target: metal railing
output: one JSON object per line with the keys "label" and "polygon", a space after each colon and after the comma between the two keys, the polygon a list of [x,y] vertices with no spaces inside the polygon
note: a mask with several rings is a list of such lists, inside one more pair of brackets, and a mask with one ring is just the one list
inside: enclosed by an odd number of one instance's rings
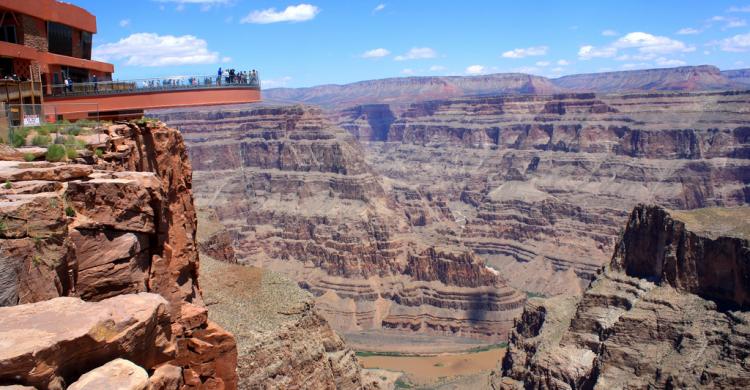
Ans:
{"label": "metal railing", "polygon": [[48,96],[58,97],[123,94],[147,92],[181,90],[227,88],[245,88],[260,89],[260,80],[257,72],[253,73],[248,72],[244,77],[236,74],[234,78],[213,76],[175,76],[163,78],[156,78],[92,82],[74,83],[70,85],[56,84],[51,86],[51,92]]}

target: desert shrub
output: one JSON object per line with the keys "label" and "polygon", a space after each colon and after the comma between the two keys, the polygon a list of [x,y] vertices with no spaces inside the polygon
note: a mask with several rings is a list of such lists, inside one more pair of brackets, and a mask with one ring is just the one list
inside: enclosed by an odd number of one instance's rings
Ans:
{"label": "desert shrub", "polygon": [[75,159],[77,156],[78,158],[78,153],[76,149],[73,147],[68,147],[70,146],[66,147],[66,152],[68,159]]}
{"label": "desert shrub", "polygon": [[7,189],[11,189],[12,187],[12,185],[10,181],[8,180],[6,180],[4,184],[4,188]]}
{"label": "desert shrub", "polygon": [[12,146],[17,148],[20,147],[25,146],[25,136],[24,138],[21,134],[15,133],[14,133],[11,138],[11,142]]}
{"label": "desert shrub", "polygon": [[96,150],[95,148],[95,154],[98,158],[102,158],[102,157],[104,153],[102,149],[101,148],[97,148]]}
{"label": "desert shrub", "polygon": [[30,162],[35,160],[36,158],[36,156],[32,153],[25,153],[24,156],[23,155],[25,161]]}
{"label": "desert shrub", "polygon": [[45,135],[37,134],[32,139],[32,145],[37,146],[45,146],[49,145],[52,141],[52,139],[49,135]]}
{"label": "desert shrub", "polygon": [[71,206],[67,206],[65,209],[66,216],[70,217],[74,217],[76,215],[75,211]]}
{"label": "desert shrub", "polygon": [[64,146],[56,144],[53,144],[48,147],[46,155],[46,160],[51,162],[55,162],[60,161],[66,156],[66,150]]}

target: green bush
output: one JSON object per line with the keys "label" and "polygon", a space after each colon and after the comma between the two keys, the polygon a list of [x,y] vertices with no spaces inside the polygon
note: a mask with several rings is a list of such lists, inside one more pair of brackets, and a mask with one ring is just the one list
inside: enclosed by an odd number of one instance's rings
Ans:
{"label": "green bush", "polygon": [[74,217],[76,215],[75,211],[71,206],[67,206],[65,209],[66,216],[70,217]]}
{"label": "green bush", "polygon": [[98,158],[102,158],[104,153],[102,149],[101,148],[97,148],[96,150],[95,148],[95,154]]}
{"label": "green bush", "polygon": [[11,189],[12,187],[12,185],[10,181],[8,180],[6,180],[4,186],[5,189]]}
{"label": "green bush", "polygon": [[52,141],[52,138],[48,135],[44,135],[38,134],[33,137],[32,141],[32,145],[37,146],[45,146],[49,145]]}
{"label": "green bush", "polygon": [[26,143],[25,137],[18,133],[14,133],[12,136],[11,142],[12,146],[18,148],[24,146],[25,146],[25,141]]}
{"label": "green bush", "polygon": [[36,156],[32,153],[25,153],[24,156],[24,160],[28,162],[34,161],[36,158]]}
{"label": "green bush", "polygon": [[66,152],[68,159],[75,159],[77,156],[78,158],[78,153],[74,147],[66,147]]}
{"label": "green bush", "polygon": [[57,162],[62,160],[66,155],[66,150],[64,146],[56,144],[53,144],[48,147],[46,155],[46,160],[52,162]]}

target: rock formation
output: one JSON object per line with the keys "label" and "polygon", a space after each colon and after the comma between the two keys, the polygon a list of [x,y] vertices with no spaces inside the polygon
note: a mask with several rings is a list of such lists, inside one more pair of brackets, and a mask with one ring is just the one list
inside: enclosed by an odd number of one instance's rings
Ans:
{"label": "rock formation", "polygon": [[[446,205],[408,187],[391,187],[362,159],[362,151],[348,134],[325,119],[320,110],[301,106],[260,107],[243,110],[173,112],[160,114],[161,119],[179,127],[185,136],[195,173],[196,204],[224,228],[210,233],[207,248],[224,259],[232,257],[241,263],[261,266],[286,274],[315,295],[317,310],[338,330],[349,332],[384,329],[477,338],[489,341],[503,340],[514,315],[519,313],[525,297],[506,285],[503,279],[460,244],[442,241],[433,229],[457,230]],[[446,223],[424,229],[426,221]]]}
{"label": "rock formation", "polygon": [[[56,316],[77,315],[90,305],[68,297],[79,297],[85,301],[115,304],[142,292],[158,293],[163,299],[154,322],[167,329],[155,341],[143,340],[132,354],[117,342],[121,328],[94,324],[91,332],[83,323],[81,329],[88,332],[80,342],[54,344],[55,353],[65,358],[94,347],[100,355],[92,352],[90,362],[84,359],[60,360],[47,364],[39,353],[20,361],[14,358],[2,362],[4,372],[15,372],[13,382],[47,387],[57,378],[69,384],[82,373],[115,358],[124,357],[148,370],[155,370],[160,363],[168,362],[182,371],[185,389],[212,388],[235,388],[236,347],[233,336],[208,319],[197,282],[198,254],[195,241],[196,217],[192,199],[191,168],[180,132],[158,123],[112,125],[98,135],[89,150],[73,161],[60,163],[0,161],[0,180],[7,182],[0,191],[0,304],[4,306],[22,305],[5,309],[27,311],[48,319],[25,323],[26,332],[36,332],[54,337],[67,337],[65,324],[50,323]],[[0,332],[21,327],[22,316],[4,317]],[[173,339],[169,359],[160,355],[164,338]],[[128,311],[102,315],[116,316],[133,314]],[[94,156],[93,149],[104,150],[101,158]],[[50,370],[55,377],[37,377]],[[65,315],[65,305],[77,306]],[[43,365],[44,369],[31,370],[32,365]],[[134,304],[133,310],[147,310]],[[130,337],[129,344],[139,341]],[[2,381],[12,380],[4,375]]]}
{"label": "rock formation", "polygon": [[467,98],[417,103],[398,116],[386,104],[357,107],[335,113],[335,120],[361,141],[368,164],[385,178],[402,199],[411,222],[441,237],[443,242],[466,245],[504,275],[513,275],[512,286],[541,294],[580,293],[610,256],[618,233],[632,207],[643,201],[678,209],[739,205],[750,201],[750,116],[745,108],[750,102],[749,92],[702,92],[617,95],[575,94]]}
{"label": "rock formation", "polygon": [[671,212],[659,207],[638,205],[632,212],[625,231],[616,248],[610,264],[578,301],[560,298],[530,300],[512,332],[510,346],[502,365],[502,375],[494,378],[495,388],[573,389],[580,388],[746,388],[750,385],[750,370],[747,365],[750,335],[747,293],[750,283],[747,270],[750,259],[750,208],[710,208],[679,212]]}

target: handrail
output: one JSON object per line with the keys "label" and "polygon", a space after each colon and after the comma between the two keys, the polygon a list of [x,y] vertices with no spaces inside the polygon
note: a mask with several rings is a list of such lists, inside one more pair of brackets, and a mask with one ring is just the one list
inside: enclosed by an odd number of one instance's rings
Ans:
{"label": "handrail", "polygon": [[105,95],[116,94],[124,94],[141,92],[220,88],[247,88],[260,89],[260,80],[257,72],[253,73],[248,72],[245,78],[235,74],[235,78],[202,75],[198,76],[176,76],[161,78],[154,78],[74,83],[70,85],[56,84],[50,86],[51,93],[47,96],[59,97],[70,96]]}

